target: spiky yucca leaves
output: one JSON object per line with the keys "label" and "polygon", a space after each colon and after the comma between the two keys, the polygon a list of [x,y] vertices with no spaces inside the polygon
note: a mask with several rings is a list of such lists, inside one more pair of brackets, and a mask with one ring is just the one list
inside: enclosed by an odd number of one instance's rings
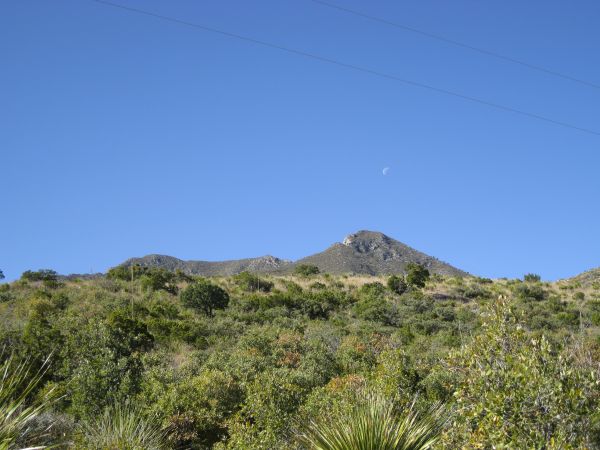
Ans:
{"label": "spiky yucca leaves", "polygon": [[430,449],[438,440],[446,421],[444,409],[439,405],[435,405],[425,412],[420,414],[415,411],[414,404],[406,411],[399,414],[395,411],[393,402],[377,394],[371,393],[359,395],[357,404],[348,412],[310,422],[306,430],[300,433],[299,438],[300,443],[307,448],[315,450],[423,450]]}
{"label": "spiky yucca leaves", "polygon": [[[52,401],[54,392],[52,389],[47,391],[42,398],[30,404],[29,398],[42,378],[48,365],[48,359],[39,371],[33,373],[29,361],[17,361],[13,354],[0,362],[0,450],[12,449],[17,439],[31,433],[29,427],[42,412],[48,408]],[[35,436],[39,439],[43,439],[43,436]],[[36,449],[45,448],[42,446],[37,446]],[[29,436],[30,441],[35,437]]]}
{"label": "spiky yucca leaves", "polygon": [[79,435],[77,448],[92,450],[161,450],[167,448],[165,434],[158,423],[145,416],[139,408],[131,404],[117,405],[105,409],[102,415],[96,419],[82,424]]}

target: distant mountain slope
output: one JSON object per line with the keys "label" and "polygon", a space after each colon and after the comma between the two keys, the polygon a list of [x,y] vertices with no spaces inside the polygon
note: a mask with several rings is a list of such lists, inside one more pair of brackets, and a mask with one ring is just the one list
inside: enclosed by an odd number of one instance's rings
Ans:
{"label": "distant mountain slope", "polygon": [[336,273],[352,273],[373,275],[399,273],[404,272],[406,265],[411,262],[420,264],[426,267],[433,273],[454,276],[467,276],[467,273],[412,248],[379,232],[363,230],[348,236],[340,243],[336,243],[323,252],[299,260],[296,264],[312,264],[318,266],[323,272]]}
{"label": "distant mountain slope", "polygon": [[174,271],[178,269],[186,273],[207,276],[227,276],[236,274],[245,271],[262,273],[279,271],[293,264],[289,261],[284,260],[268,255],[263,257],[224,261],[215,262],[205,261],[186,261],[170,256],[153,254],[138,258],[132,258],[124,262],[123,265],[128,267],[133,264],[151,267],[160,267],[165,269]]}
{"label": "distant mountain slope", "polygon": [[337,274],[351,273],[375,275],[397,273],[403,272],[410,261],[427,267],[432,273],[455,276],[467,276],[467,273],[410,247],[381,233],[363,230],[348,236],[340,243],[335,243],[324,251],[293,262],[271,256],[218,262],[200,261],[186,261],[166,255],[150,255],[139,258],[132,258],[121,264],[127,266],[138,264],[143,266],[158,267],[170,270],[181,270],[186,273],[207,276],[225,276],[247,271],[261,273],[290,273],[297,264],[314,264],[323,272]]}
{"label": "distant mountain slope", "polygon": [[587,288],[591,287],[597,283],[600,284],[600,267],[582,273],[574,277],[564,280],[560,280],[566,282],[576,282],[580,283],[582,287]]}

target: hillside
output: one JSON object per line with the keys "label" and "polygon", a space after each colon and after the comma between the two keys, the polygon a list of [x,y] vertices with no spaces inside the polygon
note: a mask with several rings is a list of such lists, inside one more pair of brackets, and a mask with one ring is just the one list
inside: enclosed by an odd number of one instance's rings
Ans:
{"label": "hillside", "polygon": [[318,266],[321,271],[332,274],[354,274],[377,275],[403,273],[407,263],[417,263],[426,267],[434,274],[454,276],[466,276],[467,273],[435,258],[412,248],[379,232],[363,230],[348,236],[341,242],[335,243],[323,252],[311,255],[294,262],[270,256],[217,262],[201,261],[185,261],[171,256],[161,255],[149,255],[139,258],[132,258],[121,264],[128,267],[133,264],[151,267],[158,267],[173,271],[180,270],[189,274],[207,276],[229,276],[245,271],[260,273],[291,273],[297,264],[312,264]]}
{"label": "hillside", "polygon": [[[33,402],[55,389],[60,399],[45,406],[46,411],[27,424],[32,431],[41,430],[41,435],[18,434],[15,449],[46,445],[67,449],[125,448],[188,449],[313,449],[299,444],[298,429],[339,408],[343,421],[363,400],[357,393],[371,393],[387,400],[385,406],[401,411],[414,402],[423,411],[440,402],[446,405],[441,441],[431,449],[472,448],[549,448],[567,432],[570,445],[559,448],[600,448],[599,408],[600,286],[594,284],[583,292],[577,277],[555,283],[470,277],[431,276],[423,286],[389,284],[389,276],[315,274],[310,276],[269,274],[260,275],[260,283],[249,282],[255,275],[199,278],[175,273],[134,271],[134,279],[117,274],[95,278],[28,278],[0,285],[0,344],[10,353],[23,356],[35,374],[50,354],[51,363],[31,396]],[[378,235],[358,233],[336,247],[353,259],[356,253],[386,261],[420,257]],[[126,419],[144,434],[151,434],[144,423],[161,430],[155,445],[126,446],[121,443],[98,447],[100,439],[123,432],[118,423],[105,422],[106,413]],[[178,266],[181,260],[156,256],[148,262]],[[405,252],[394,256],[392,249]],[[202,308],[209,302],[215,309]],[[480,428],[473,434],[473,422]]]}

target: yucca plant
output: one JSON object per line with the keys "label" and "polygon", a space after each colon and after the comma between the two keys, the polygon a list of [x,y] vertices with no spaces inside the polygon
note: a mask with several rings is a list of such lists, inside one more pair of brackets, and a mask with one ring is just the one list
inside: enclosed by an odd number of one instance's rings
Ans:
{"label": "yucca plant", "polygon": [[[31,395],[43,377],[48,364],[48,359],[39,371],[33,373],[30,362],[26,361],[19,361],[12,355],[0,362],[0,450],[8,450],[13,448],[17,439],[30,434],[30,427],[39,415],[49,407],[53,398],[53,390],[48,390],[40,400],[29,402]],[[45,448],[41,445],[32,448],[38,449]],[[41,436],[35,436],[38,439],[43,439],[43,431]],[[35,438],[32,436],[28,436],[29,440]]]}
{"label": "yucca plant", "polygon": [[367,393],[358,395],[357,403],[350,411],[310,422],[306,428],[299,435],[299,441],[304,447],[315,450],[423,450],[430,449],[438,440],[445,423],[445,412],[442,406],[435,405],[425,412],[417,413],[414,407],[414,403],[405,411],[401,413],[396,412],[393,402],[377,394]]}
{"label": "yucca plant", "polygon": [[165,433],[157,422],[144,415],[140,408],[128,403],[124,405],[117,404],[105,409],[103,414],[96,419],[81,424],[78,441],[78,448],[92,450],[161,450],[167,448]]}

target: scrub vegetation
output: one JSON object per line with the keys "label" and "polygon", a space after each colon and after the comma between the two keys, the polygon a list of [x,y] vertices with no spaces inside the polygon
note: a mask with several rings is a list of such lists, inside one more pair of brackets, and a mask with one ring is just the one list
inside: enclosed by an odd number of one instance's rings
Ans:
{"label": "scrub vegetation", "polygon": [[26,272],[20,280],[0,285],[0,434],[0,449],[35,447],[90,449],[446,449],[471,448],[600,449],[600,273],[592,271],[573,279],[548,284],[532,273],[519,280],[433,275],[424,268],[412,263],[406,273],[389,276],[331,275],[309,264],[288,275],[243,274],[227,277],[204,278],[158,268],[119,267],[96,279],[65,279],[48,270]]}

